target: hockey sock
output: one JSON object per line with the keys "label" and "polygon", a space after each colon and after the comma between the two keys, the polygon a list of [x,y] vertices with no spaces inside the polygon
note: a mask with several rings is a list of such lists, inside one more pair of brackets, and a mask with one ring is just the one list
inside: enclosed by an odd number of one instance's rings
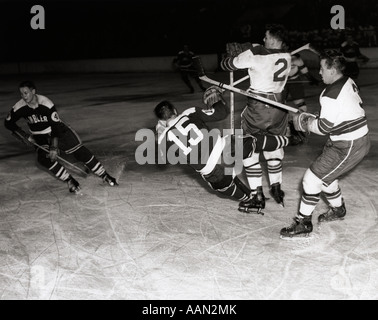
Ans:
{"label": "hockey sock", "polygon": [[70,175],[62,165],[57,162],[54,162],[52,166],[49,169],[50,172],[54,175],[60,180],[63,181],[67,181],[70,177]]}
{"label": "hockey sock", "polygon": [[85,163],[85,164],[94,174],[100,177],[106,172],[105,169],[101,163],[93,156],[92,157],[88,162]]}
{"label": "hockey sock", "polygon": [[[52,174],[60,180],[65,181],[70,177],[69,173],[66,170],[60,163],[56,161],[52,162],[47,156],[46,152],[40,149],[38,149],[37,154],[37,159],[39,164],[50,171]],[[48,145],[43,147],[48,148]]]}
{"label": "hockey sock", "polygon": [[342,198],[341,191],[338,187],[338,189],[336,192],[332,193],[328,193],[324,192],[324,195],[327,200],[332,207],[338,207],[342,206]]}
{"label": "hockey sock", "polygon": [[275,135],[269,136],[271,135],[256,135],[255,137],[257,138],[256,143],[256,148],[255,152],[268,151],[274,151],[289,145],[289,138],[284,136]]}
{"label": "hockey sock", "polygon": [[282,160],[280,159],[268,159],[267,162],[267,167],[269,178],[270,184],[272,185],[275,183],[282,183]]}
{"label": "hockey sock", "polygon": [[311,215],[314,210],[320,199],[320,193],[316,194],[308,194],[304,192],[303,193],[301,199],[299,210],[304,216],[308,216]]}

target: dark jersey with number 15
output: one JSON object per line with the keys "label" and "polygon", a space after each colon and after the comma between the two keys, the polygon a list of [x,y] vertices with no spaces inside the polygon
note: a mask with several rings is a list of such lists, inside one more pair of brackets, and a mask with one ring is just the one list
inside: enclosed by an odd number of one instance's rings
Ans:
{"label": "dark jersey with number 15", "polygon": [[215,158],[219,159],[224,146],[224,141],[221,137],[220,130],[216,129],[210,130],[206,123],[225,119],[229,113],[228,107],[221,102],[215,104],[213,109],[207,110],[197,107],[187,109],[172,120],[170,120],[165,124],[160,120],[157,127],[158,135],[158,142],[159,150],[168,158],[167,161],[172,164],[172,159],[176,159],[179,164],[187,164],[191,166],[200,173],[207,163]]}

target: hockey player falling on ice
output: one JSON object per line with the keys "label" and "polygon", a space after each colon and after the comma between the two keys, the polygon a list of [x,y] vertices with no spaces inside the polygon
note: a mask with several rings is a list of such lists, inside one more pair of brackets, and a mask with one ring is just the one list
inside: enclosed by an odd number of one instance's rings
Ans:
{"label": "hockey player falling on ice", "polygon": [[304,132],[312,132],[319,135],[330,135],[324,147],[322,154],[314,161],[306,172],[303,179],[303,190],[298,213],[294,219],[293,224],[281,230],[281,237],[290,237],[309,234],[313,231],[312,214],[320,198],[322,192],[330,206],[327,212],[319,215],[318,222],[323,222],[343,219],[346,214],[346,208],[337,179],[351,170],[365,157],[369,150],[370,145],[367,122],[357,86],[352,79],[343,75],[345,67],[345,59],[340,52],[333,50],[324,53],[321,57],[320,75],[327,86],[320,96],[321,111],[319,117],[306,113],[295,114],[293,121],[297,129]]}
{"label": "hockey player falling on ice", "polygon": [[[156,128],[158,135],[158,142],[159,146],[176,145],[180,153],[183,158],[183,162],[186,163],[199,173],[212,189],[241,201],[239,205],[239,210],[245,212],[261,212],[261,208],[256,209],[250,202],[253,196],[250,189],[244,185],[242,181],[235,175],[231,174],[225,174],[225,166],[221,161],[225,146],[226,137],[222,137],[219,133],[215,140],[214,138],[215,143],[207,146],[203,143],[210,141],[206,135],[210,133],[207,122],[218,121],[225,119],[229,113],[228,107],[219,88],[212,86],[206,90],[203,97],[203,102],[208,106],[204,109],[197,107],[190,108],[179,114],[175,106],[168,101],[162,101],[155,107],[154,112],[159,120]],[[275,150],[289,145],[289,138],[281,136],[257,135],[246,135],[242,137],[242,154],[243,158],[249,157],[252,152],[266,150]],[[193,152],[196,155],[194,161],[192,156]],[[167,146],[165,150],[170,150]]]}
{"label": "hockey player falling on ice", "polygon": [[[264,40],[264,45],[251,45],[250,49],[244,51],[233,57],[227,57],[221,61],[221,66],[224,71],[234,71],[240,69],[247,69],[250,77],[250,86],[248,90],[255,94],[274,101],[283,102],[283,90],[290,72],[291,56],[284,48],[286,39],[286,31],[284,27],[280,25],[269,25],[266,29]],[[244,133],[253,135],[258,134],[281,135],[285,135],[288,123],[288,111],[269,105],[248,97],[247,105],[241,114],[242,120],[241,125]],[[281,189],[282,180],[282,162],[284,155],[283,147],[276,150],[265,150],[263,153],[266,160],[270,186],[270,193],[277,203],[283,205],[284,201],[284,193]],[[243,161],[245,170],[249,184],[255,195],[254,204],[257,208],[265,208],[265,197],[263,193],[262,182],[262,168],[259,160],[260,154],[257,149],[252,155]]]}
{"label": "hockey player falling on ice", "polygon": [[[36,93],[36,88],[33,82],[29,81],[24,81],[19,85],[19,89],[22,99],[15,104],[6,118],[4,123],[6,128],[10,130],[14,136],[29,146],[40,146],[47,150],[48,154],[41,148],[37,148],[37,158],[38,162],[58,179],[67,183],[71,193],[78,193],[80,189],[79,184],[56,159],[61,151],[67,154],[71,154],[79,161],[85,164],[85,166],[111,186],[117,185],[116,179],[108,174],[101,163],[96,158],[81,142],[76,132],[60,120],[56,109],[53,102],[46,97]],[[31,134],[26,133],[22,128],[17,125],[17,121],[22,118],[26,120]]]}

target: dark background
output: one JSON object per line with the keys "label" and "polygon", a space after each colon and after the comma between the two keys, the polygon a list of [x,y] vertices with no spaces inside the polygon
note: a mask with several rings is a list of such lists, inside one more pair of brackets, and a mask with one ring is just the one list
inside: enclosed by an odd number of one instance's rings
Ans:
{"label": "dark background", "polygon": [[[364,0],[357,1],[299,0],[232,0],[207,0],[199,1],[193,0],[83,1],[0,1],[1,10],[0,31],[1,46],[0,55],[1,62],[14,61],[31,61],[94,58],[120,58],[142,56],[158,56],[175,55],[183,44],[189,44],[190,48],[197,53],[205,54],[225,51],[225,42],[263,42],[265,24],[274,22],[282,23],[295,34],[295,45],[313,41],[313,30],[322,30],[330,33],[331,7],[336,4],[343,5],[346,11],[346,25],[348,29],[357,30],[361,26],[376,25],[378,21],[378,6],[376,1]],[[33,30],[29,24],[33,16],[30,12],[32,5],[42,5],[45,10],[45,30]],[[243,34],[242,29],[248,23],[251,27],[249,35]],[[335,36],[334,42],[341,41],[339,35]],[[319,39],[325,37],[320,34]]]}

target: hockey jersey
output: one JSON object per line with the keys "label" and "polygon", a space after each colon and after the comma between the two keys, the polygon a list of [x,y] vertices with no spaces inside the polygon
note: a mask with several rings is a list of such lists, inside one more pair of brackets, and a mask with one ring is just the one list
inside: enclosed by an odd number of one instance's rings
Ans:
{"label": "hockey jersey", "polygon": [[173,164],[179,163],[182,164],[188,164],[202,174],[208,174],[219,159],[225,144],[218,129],[209,130],[207,122],[222,120],[226,118],[229,112],[227,107],[223,103],[219,102],[211,110],[207,110],[197,107],[187,109],[175,118],[164,123],[161,119],[156,127],[158,134],[158,147],[160,152],[160,156],[168,157],[167,162]]}
{"label": "hockey jersey", "polygon": [[7,116],[4,123],[6,128],[12,131],[14,131],[18,129],[17,121],[22,118],[26,119],[29,129],[30,133],[35,135],[42,134],[50,134],[53,136],[58,136],[60,128],[64,125],[61,121],[58,114],[56,109],[52,101],[46,97],[41,95],[36,95],[38,103],[37,108],[33,108],[29,107],[27,103],[22,99],[15,104],[12,108],[10,112]]}
{"label": "hockey jersey", "polygon": [[282,93],[291,69],[291,55],[283,50],[273,49],[268,49],[261,45],[256,45],[232,58],[226,58],[221,65],[223,69],[230,71],[241,69],[247,69],[250,77],[250,89],[255,92],[272,93]]}
{"label": "hockey jersey", "polygon": [[325,135],[326,134],[330,134],[330,139],[334,141],[345,140],[354,140],[362,137],[368,133],[368,127],[364,109],[362,107],[362,101],[359,95],[358,87],[352,79],[347,77],[343,77],[333,83],[327,86],[323,91],[320,96],[321,112],[316,124],[316,133]]}

